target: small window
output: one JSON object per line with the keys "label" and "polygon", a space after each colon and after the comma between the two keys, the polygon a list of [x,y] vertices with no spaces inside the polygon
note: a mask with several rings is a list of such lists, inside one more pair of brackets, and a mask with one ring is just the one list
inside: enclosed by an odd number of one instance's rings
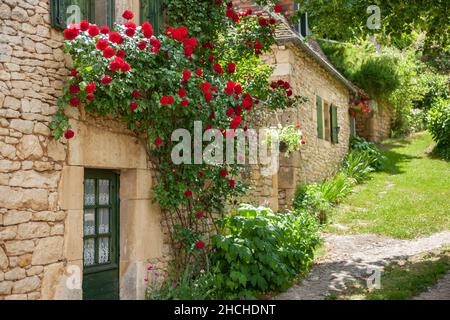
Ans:
{"label": "small window", "polygon": [[114,20],[114,0],[51,0],[51,18],[53,27],[64,29],[71,24],[77,24],[84,20],[86,20],[99,26],[105,25],[112,27]]}
{"label": "small window", "polygon": [[316,96],[316,106],[317,126],[317,135],[319,139],[323,139],[324,135],[323,118],[323,104],[322,99],[320,96]]}

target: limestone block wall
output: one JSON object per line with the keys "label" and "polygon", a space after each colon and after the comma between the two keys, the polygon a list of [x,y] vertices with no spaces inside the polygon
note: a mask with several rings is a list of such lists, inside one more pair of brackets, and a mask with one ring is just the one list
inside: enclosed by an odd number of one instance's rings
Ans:
{"label": "limestone block wall", "polygon": [[[159,208],[151,204],[152,175],[143,145],[115,119],[96,119],[69,108],[71,120],[77,136],[69,142],[64,140],[56,141],[52,138],[48,125],[57,109],[56,103],[67,75],[70,62],[63,52],[64,39],[61,31],[51,28],[49,0],[0,0],[0,299],[82,299],[81,290],[68,290],[66,283],[68,265],[79,266],[82,272],[83,230],[83,177],[85,168],[115,169],[120,175],[121,225],[120,293],[122,298],[129,299],[143,298],[145,287],[146,263],[149,258],[163,260],[169,255],[163,229],[160,224]],[[117,18],[126,9],[134,9],[138,18],[138,1],[116,0]]]}
{"label": "limestone block wall", "polygon": [[380,142],[385,139],[389,138],[391,134],[392,125],[394,114],[393,107],[386,103],[382,104],[378,103],[378,110],[374,111],[369,114],[357,113],[356,118],[356,131],[358,135],[365,138],[370,141],[375,142]]}
{"label": "limestone block wall", "polygon": [[[324,179],[334,173],[347,153],[349,148],[350,126],[350,119],[348,114],[349,90],[295,44],[290,43],[285,46],[274,46],[272,52],[265,57],[266,62],[274,66],[273,80],[282,79],[291,83],[294,93],[305,96],[310,100],[298,109],[289,109],[279,113],[278,117],[282,125],[300,125],[306,143],[299,152],[295,152],[288,158],[280,154],[280,167],[278,173],[272,177],[271,184],[276,190],[278,201],[277,206],[271,206],[274,210],[290,207],[295,189],[298,184],[314,182]],[[320,96],[326,103],[333,104],[338,107],[339,143],[335,144],[317,137],[317,126],[316,95]],[[254,193],[256,198],[254,202],[261,203],[265,202],[273,203],[273,199],[268,199],[267,194],[273,194],[275,190],[262,194]],[[254,183],[259,186],[270,188],[270,184],[262,178]],[[268,123],[272,125],[276,124],[272,118]]]}

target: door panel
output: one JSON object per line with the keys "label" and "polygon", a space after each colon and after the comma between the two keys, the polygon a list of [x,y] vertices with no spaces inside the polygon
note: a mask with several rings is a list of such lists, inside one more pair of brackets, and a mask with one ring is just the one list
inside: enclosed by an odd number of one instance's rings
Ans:
{"label": "door panel", "polygon": [[83,298],[87,300],[106,299],[114,300],[119,298],[119,250],[118,245],[119,241],[118,188],[118,176],[114,172],[105,170],[90,170],[85,170],[84,191],[84,254],[83,289]]}

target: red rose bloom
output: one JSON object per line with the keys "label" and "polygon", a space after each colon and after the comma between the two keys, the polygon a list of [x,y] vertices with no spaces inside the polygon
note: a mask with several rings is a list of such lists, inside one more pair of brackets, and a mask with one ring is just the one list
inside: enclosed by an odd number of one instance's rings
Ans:
{"label": "red rose bloom", "polygon": [[102,26],[100,29],[100,33],[104,34],[108,34],[110,31],[110,30],[108,26]]}
{"label": "red rose bloom", "polygon": [[124,25],[126,29],[127,28],[136,29],[137,26],[136,25],[133,21],[128,21],[130,22],[126,22]]}
{"label": "red rose bloom", "polygon": [[160,41],[158,39],[152,38],[151,40],[150,38],[150,43],[152,46],[151,51],[156,54],[158,53],[161,45]]}
{"label": "red rose bloom", "polygon": [[91,25],[88,30],[89,35],[92,37],[93,37],[97,36],[100,32],[98,27],[94,25]]}
{"label": "red rose bloom", "polygon": [[221,169],[219,173],[221,177],[226,177],[228,175],[228,171],[224,169]]}
{"label": "red rose bloom", "polygon": [[211,55],[208,57],[208,61],[210,62],[213,62],[215,58],[213,55]]}
{"label": "red rose bloom", "polygon": [[116,54],[116,57],[124,58],[126,54],[127,53],[123,50],[118,50]]}
{"label": "red rose bloom", "polygon": [[87,31],[90,25],[88,21],[84,20],[82,20],[79,25],[80,26],[80,30],[83,31]]}
{"label": "red rose bloom", "polygon": [[242,103],[242,107],[248,110],[250,110],[252,106],[252,101],[248,99],[244,99]]}
{"label": "red rose bloom", "polygon": [[199,218],[199,219],[203,217],[203,213],[204,212],[201,211],[197,212],[197,218]]}
{"label": "red rose bloom", "polygon": [[77,98],[75,97],[70,100],[70,105],[74,107],[75,107],[79,106],[80,102],[81,101]]}
{"label": "red rose bloom", "polygon": [[226,115],[229,117],[232,117],[234,113],[234,109],[230,107],[230,109],[229,107],[226,111]]}
{"label": "red rose bloom", "polygon": [[80,92],[80,88],[78,84],[73,84],[69,86],[69,91],[73,94],[78,94],[76,93]]}
{"label": "red rose bloom", "polygon": [[134,111],[135,110],[137,109],[138,105],[138,103],[136,102],[132,102],[129,106],[130,109]]}
{"label": "red rose bloom", "polygon": [[231,87],[227,87],[229,86],[225,87],[224,91],[229,95],[232,95],[233,93],[233,88]]}
{"label": "red rose bloom", "polygon": [[140,94],[139,90],[134,90],[131,95],[132,98],[137,98],[141,95]]}
{"label": "red rose bloom", "polygon": [[183,26],[181,26],[177,28],[172,28],[168,27],[166,30],[167,35],[170,37],[171,37],[176,40],[181,41],[187,36],[188,32],[189,32],[187,28]]}
{"label": "red rose bloom", "polygon": [[234,73],[236,69],[236,64],[232,62],[228,63],[228,72],[230,73]]}
{"label": "red rose bloom", "polygon": [[265,27],[268,25],[268,21],[263,17],[260,17],[258,20],[259,25],[263,27]]}
{"label": "red rose bloom", "polygon": [[76,69],[72,69],[70,72],[70,75],[73,77],[77,77],[78,75],[78,71]]}
{"label": "red rose bloom", "polygon": [[112,47],[108,47],[103,50],[103,56],[108,59],[114,56],[115,52],[113,48]]}
{"label": "red rose bloom", "polygon": [[205,244],[202,240],[198,240],[196,244],[196,246],[200,251],[203,247],[204,249]]}
{"label": "red rose bloom", "polygon": [[171,96],[163,96],[160,100],[161,105],[169,105],[173,104],[174,100],[175,99]]}
{"label": "red rose bloom", "polygon": [[101,83],[106,85],[107,84],[111,83],[113,79],[108,75],[104,75],[101,80]]}
{"label": "red rose bloom", "polygon": [[102,50],[102,51],[108,47],[108,41],[104,39],[99,39],[96,45],[96,47],[98,50]]}
{"label": "red rose bloom", "polygon": [[234,87],[234,92],[238,95],[242,93],[242,86],[239,84]]}
{"label": "red rose bloom", "polygon": [[146,48],[147,44],[147,42],[143,40],[142,42],[141,40],[137,46],[140,50],[144,50]]}
{"label": "red rose bloom", "polygon": [[93,93],[89,93],[86,97],[86,99],[90,101],[94,100],[95,97]]}
{"label": "red rose bloom", "polygon": [[128,28],[125,30],[125,34],[129,37],[133,37],[135,35],[136,31],[137,30],[132,28]]}
{"label": "red rose bloom", "polygon": [[64,30],[64,37],[68,40],[70,41],[75,39],[79,34],[79,30],[77,28],[73,27],[72,28],[68,28]]}
{"label": "red rose bloom", "polygon": [[230,187],[233,188],[235,187],[235,180],[231,179],[230,178],[229,183]]}
{"label": "red rose bloom", "polygon": [[120,70],[124,64],[124,62],[122,58],[117,57],[117,58],[113,60],[110,64],[110,70],[115,72],[116,71]]}
{"label": "red rose bloom", "polygon": [[237,129],[242,122],[242,117],[238,115],[236,116],[232,119],[230,123],[230,127],[233,129]]}
{"label": "red rose bloom", "polygon": [[188,70],[184,70],[182,73],[183,80],[187,80],[191,78],[191,72]]}
{"label": "red rose bloom", "polygon": [[114,43],[121,44],[123,42],[123,38],[122,37],[119,33],[115,32],[111,32],[109,35],[109,41],[113,42]]}
{"label": "red rose bloom", "polygon": [[164,141],[160,138],[156,138],[154,141],[154,145],[156,146],[160,146],[163,142]]}
{"label": "red rose bloom", "polygon": [[190,103],[188,99],[184,99],[180,104],[181,107],[184,107],[189,105]]}
{"label": "red rose bloom", "polygon": [[90,83],[86,86],[85,91],[87,93],[93,93],[96,89],[96,85],[93,81],[92,83]]}
{"label": "red rose bloom", "polygon": [[134,15],[132,11],[128,10],[125,10],[122,15],[123,18],[127,20],[129,20],[133,19]]}
{"label": "red rose bloom", "polygon": [[205,91],[204,94],[206,102],[209,103],[211,102],[212,98],[213,97],[211,92],[209,91]]}
{"label": "red rose bloom", "polygon": [[221,65],[219,64],[214,64],[213,67],[214,71],[221,74],[224,72]]}
{"label": "red rose bloom", "polygon": [[189,189],[187,189],[184,194],[186,197],[192,197],[192,193],[193,194],[191,190]]}
{"label": "red rose bloom", "polygon": [[274,11],[277,13],[281,13],[282,11],[282,7],[281,5],[277,3],[274,7]]}
{"label": "red rose bloom", "polygon": [[293,94],[292,90],[288,90],[286,93],[287,96],[289,97],[293,95]]}
{"label": "red rose bloom", "polygon": [[128,63],[124,62],[121,68],[122,73],[123,72],[127,72],[131,70],[131,67]]}
{"label": "red rose bloom", "polygon": [[198,68],[195,72],[197,76],[202,76],[203,72],[202,69]]}
{"label": "red rose bloom", "polygon": [[73,130],[69,129],[65,131],[64,136],[66,139],[70,139],[74,137],[75,134]]}
{"label": "red rose bloom", "polygon": [[179,98],[184,98],[187,94],[186,90],[184,89],[179,89],[177,92],[177,94],[181,97]]}
{"label": "red rose bloom", "polygon": [[148,22],[144,22],[141,26],[141,28],[143,32],[145,38],[151,38],[153,36],[154,32],[152,25]]}
{"label": "red rose bloom", "polygon": [[260,41],[256,41],[258,42],[255,42],[254,47],[255,50],[261,50],[262,48],[262,43]]}

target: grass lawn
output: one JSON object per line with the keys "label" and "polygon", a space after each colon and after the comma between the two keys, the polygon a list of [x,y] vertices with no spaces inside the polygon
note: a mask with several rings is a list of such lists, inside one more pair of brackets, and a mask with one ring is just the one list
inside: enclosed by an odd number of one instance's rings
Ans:
{"label": "grass lawn", "polygon": [[366,283],[358,283],[344,292],[330,295],[327,299],[364,300],[400,300],[409,299],[425,291],[430,287],[436,284],[450,269],[450,246],[436,251],[429,253],[411,257],[406,261],[402,261],[402,263],[392,263],[385,268],[381,275],[381,289],[367,289]]}
{"label": "grass lawn", "polygon": [[434,145],[431,136],[427,133],[421,133],[406,139],[394,139],[386,141],[380,146],[386,158],[385,165],[381,172],[372,173],[372,179],[356,187],[353,193],[346,198],[331,214],[331,224],[326,228],[328,232],[345,233],[372,233],[399,238],[409,239],[429,235],[436,232],[450,229],[450,163],[440,159],[433,158],[430,153]]}

